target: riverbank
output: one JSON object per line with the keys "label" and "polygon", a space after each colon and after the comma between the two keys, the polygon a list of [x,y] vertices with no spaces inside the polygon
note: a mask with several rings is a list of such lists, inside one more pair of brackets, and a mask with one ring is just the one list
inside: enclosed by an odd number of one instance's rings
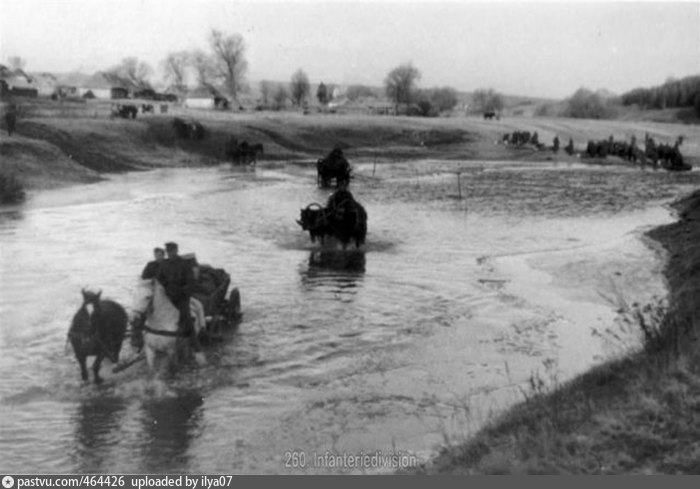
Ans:
{"label": "riverbank", "polygon": [[533,378],[530,386],[523,394],[525,401],[510,410],[464,444],[447,448],[434,460],[420,469],[420,473],[439,474],[696,474],[700,472],[700,356],[697,340],[700,329],[700,241],[700,190],[674,204],[680,219],[675,223],[652,230],[647,235],[664,246],[668,257],[665,273],[670,290],[668,308],[661,304],[629,308],[630,326],[645,330],[645,350],[595,368],[564,385],[544,386],[541,379]]}
{"label": "riverbank", "polygon": [[[167,114],[139,115],[135,120],[110,117],[110,103],[97,101],[60,103],[48,100],[28,100],[20,104],[17,132],[10,138],[4,131],[0,135],[1,172],[15,175],[29,191],[97,181],[110,173],[169,167],[211,166],[226,163],[224,149],[230,137],[264,145],[264,154],[259,157],[258,166],[282,165],[290,163],[312,165],[336,146],[342,147],[350,163],[374,162],[378,163],[432,159],[447,161],[546,161],[569,162],[584,161],[596,164],[629,164],[618,158],[584,159],[558,151],[500,145],[503,134],[519,131],[537,132],[541,142],[549,147],[557,136],[562,149],[571,137],[578,152],[584,151],[588,140],[608,139],[627,140],[634,135],[641,141],[646,133],[658,141],[671,144],[680,136],[684,136],[682,151],[687,161],[697,166],[700,161],[700,136],[685,125],[638,121],[607,121],[574,119],[518,117],[492,121],[474,117],[428,118],[325,114],[304,114],[292,112],[226,112],[183,109],[172,105]],[[197,141],[178,138],[172,126],[173,117],[198,120],[205,127],[205,138]]]}
{"label": "riverbank", "polygon": [[[649,233],[669,250],[668,279],[671,290],[671,313],[667,322],[650,323],[663,329],[658,337],[652,332],[649,350],[597,368],[564,385],[547,385],[537,378],[522,392],[527,401],[508,412],[465,444],[448,449],[423,471],[430,473],[698,473],[700,384],[697,356],[684,348],[696,345],[693,340],[699,317],[694,298],[698,296],[699,195],[682,201],[681,222]],[[471,119],[421,119],[288,114],[228,114],[196,112],[188,114],[203,121],[209,133],[203,142],[175,139],[169,125],[173,115],[124,120],[82,113],[70,118],[28,113],[20,122],[17,136],[1,136],[2,167],[22,171],[30,189],[41,189],[99,180],[109,173],[169,167],[220,165],[222,145],[230,134],[266,146],[260,167],[293,164],[310,166],[334,145],[341,145],[352,163],[441,160],[443,174],[449,172],[451,163],[470,159],[524,161],[549,160],[565,162],[581,161],[560,152],[522,150],[495,144],[503,133],[515,130],[538,130],[541,140],[549,142],[555,133],[563,143],[571,133],[579,149],[585,139],[622,138],[635,134],[639,140],[645,132],[662,141],[672,141],[688,129],[681,125],[529,118],[495,121]],[[535,173],[531,181],[518,174],[484,187],[489,190],[480,194],[474,184],[481,173],[475,172],[465,184],[465,194],[474,198],[484,194],[487,205],[507,213],[525,203],[537,208],[555,209],[558,200],[573,198],[571,193],[559,194],[555,175]],[[608,178],[596,183],[593,205],[614,205],[626,196],[627,174],[612,182]],[[508,199],[513,191],[547,182],[547,189],[534,192],[531,199]],[[691,135],[684,144],[684,152],[697,163],[700,134]],[[436,186],[431,198],[448,195],[448,186]],[[641,203],[643,199],[633,192],[627,200]],[[396,192],[403,191],[406,182],[398,182]],[[620,160],[610,158],[607,164],[625,164]]]}

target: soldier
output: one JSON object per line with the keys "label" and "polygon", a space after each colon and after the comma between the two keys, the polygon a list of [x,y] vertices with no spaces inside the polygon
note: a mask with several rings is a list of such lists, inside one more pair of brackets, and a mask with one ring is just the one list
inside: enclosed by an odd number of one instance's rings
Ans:
{"label": "soldier", "polygon": [[190,311],[190,298],[195,286],[194,274],[192,268],[188,262],[178,255],[178,246],[175,242],[170,242],[165,244],[165,250],[168,256],[168,258],[162,262],[156,277],[158,281],[162,284],[168,297],[171,301],[178,309],[180,313],[180,326],[185,335],[189,336],[194,350],[200,351],[199,341],[195,330]]}

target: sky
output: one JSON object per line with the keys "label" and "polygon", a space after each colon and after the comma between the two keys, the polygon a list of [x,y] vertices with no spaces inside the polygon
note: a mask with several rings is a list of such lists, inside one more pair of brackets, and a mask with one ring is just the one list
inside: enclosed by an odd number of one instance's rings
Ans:
{"label": "sky", "polygon": [[207,47],[207,38],[212,29],[241,34],[245,40],[249,83],[265,79],[287,82],[298,68],[304,69],[312,83],[382,85],[388,71],[410,61],[421,73],[418,87],[448,86],[466,91],[489,87],[506,94],[548,98],[567,98],[579,88],[606,89],[619,94],[637,87],[660,85],[669,78],[700,74],[700,1],[593,1],[577,2],[553,1],[479,2],[468,0],[383,0],[370,2],[330,0],[247,1],[227,0],[0,0],[0,64],[13,55],[24,58],[27,72],[94,72],[112,67],[125,57],[134,56],[156,68],[169,52]]}

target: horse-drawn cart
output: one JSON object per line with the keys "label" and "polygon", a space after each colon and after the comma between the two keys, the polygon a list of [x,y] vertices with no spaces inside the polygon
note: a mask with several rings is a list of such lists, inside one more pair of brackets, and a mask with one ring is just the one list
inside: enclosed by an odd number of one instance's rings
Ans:
{"label": "horse-drawn cart", "polygon": [[[205,265],[198,265],[194,264],[195,284],[190,297],[190,311],[195,329],[201,344],[207,345],[222,340],[225,333],[236,328],[242,315],[239,289],[234,287],[229,291],[231,283],[230,275],[224,270]],[[147,309],[144,314],[135,314],[128,334],[131,339],[131,345],[138,353],[114,367],[113,371],[118,372],[158,351],[171,354],[179,338],[186,337],[179,327],[179,311],[168,298],[162,285],[154,279],[147,286],[151,292]]]}

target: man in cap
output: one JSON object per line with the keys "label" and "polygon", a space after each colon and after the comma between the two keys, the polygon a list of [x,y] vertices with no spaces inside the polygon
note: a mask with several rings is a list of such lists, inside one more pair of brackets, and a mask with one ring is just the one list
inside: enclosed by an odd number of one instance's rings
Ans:
{"label": "man in cap", "polygon": [[190,310],[190,299],[195,283],[192,267],[178,255],[178,245],[172,241],[165,244],[165,248],[168,258],[162,262],[158,271],[156,278],[164,287],[167,295],[171,301],[178,309],[180,313],[180,324],[183,332],[191,338],[194,351],[200,351],[199,343],[192,320]]}
{"label": "man in cap", "polygon": [[155,247],[153,251],[154,255],[154,260],[147,263],[143,271],[141,276],[143,280],[154,279],[158,274],[159,269],[165,258],[165,250],[159,247]]}

